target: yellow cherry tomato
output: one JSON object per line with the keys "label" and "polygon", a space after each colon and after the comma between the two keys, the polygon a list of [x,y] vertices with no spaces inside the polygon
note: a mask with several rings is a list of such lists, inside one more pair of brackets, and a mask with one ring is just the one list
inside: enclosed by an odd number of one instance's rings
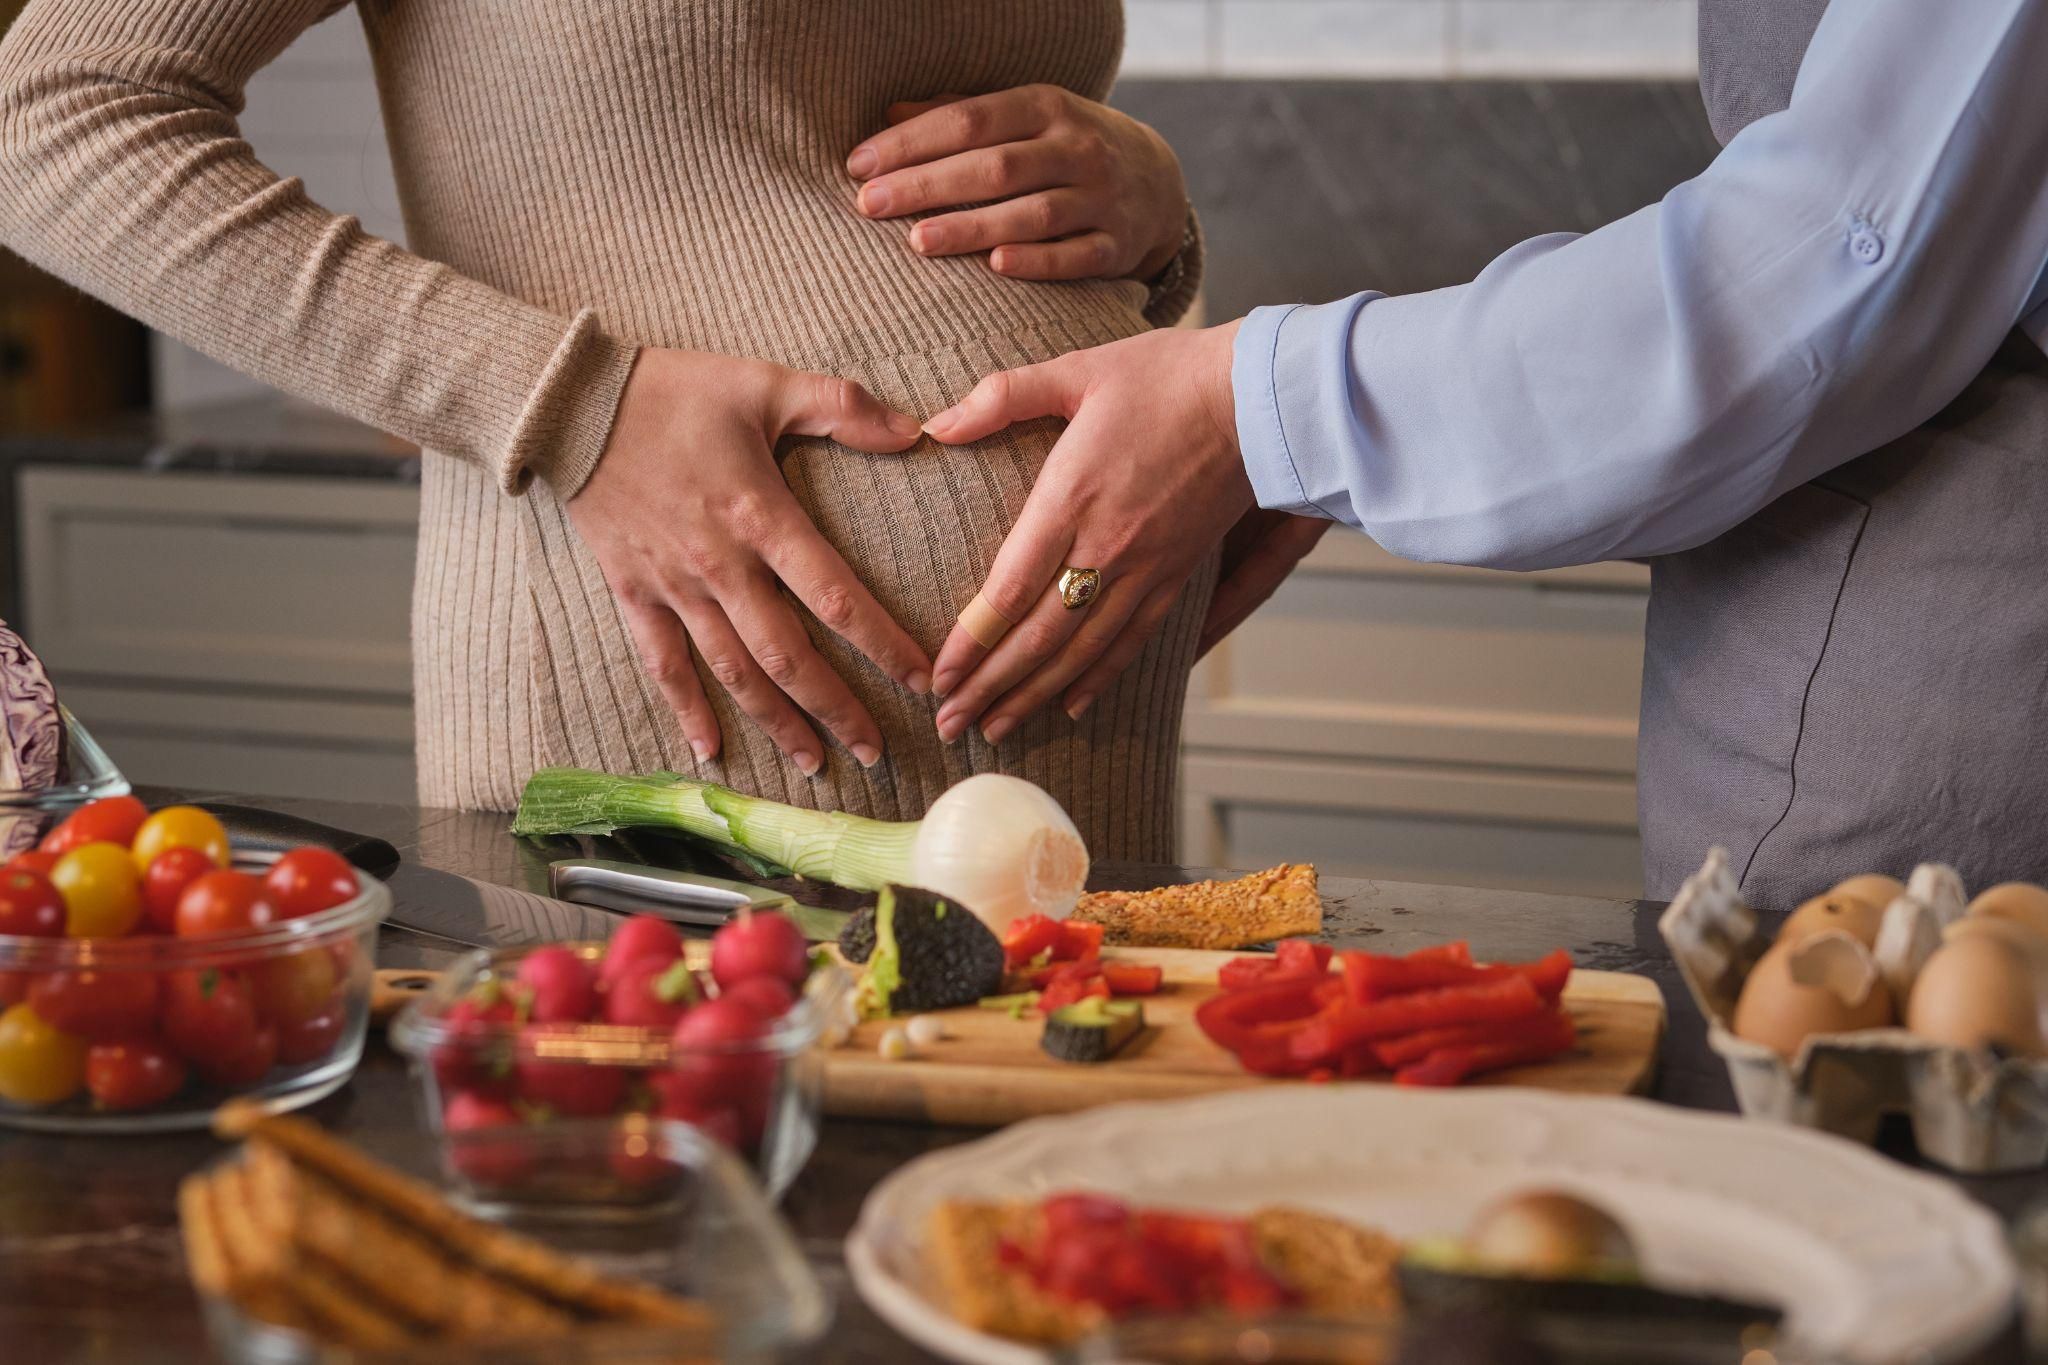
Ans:
{"label": "yellow cherry tomato", "polygon": [[60,1031],[41,1018],[27,1003],[18,1004],[0,1014],[0,1098],[19,1104],[43,1106],[58,1104],[83,1088],[88,1045],[85,1040]]}
{"label": "yellow cherry tomato", "polygon": [[158,855],[172,847],[191,847],[203,851],[219,868],[230,866],[231,854],[228,834],[219,820],[210,813],[194,806],[170,806],[157,811],[143,822],[132,843],[132,857],[137,873],[146,873]]}
{"label": "yellow cherry tomato", "polygon": [[140,877],[126,847],[104,842],[83,845],[61,856],[48,875],[66,903],[68,937],[120,937],[133,931],[143,916],[143,903]]}

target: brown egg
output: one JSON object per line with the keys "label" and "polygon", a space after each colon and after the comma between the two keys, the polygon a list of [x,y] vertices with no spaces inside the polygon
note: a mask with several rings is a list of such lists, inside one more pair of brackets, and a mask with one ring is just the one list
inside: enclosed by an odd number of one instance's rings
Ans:
{"label": "brown egg", "polygon": [[2030,883],[2008,882],[1983,890],[1966,907],[1965,916],[1985,915],[2012,921],[2023,925],[2048,940],[2048,890]]}
{"label": "brown egg", "polygon": [[[1792,942],[1780,940],[1760,958],[1745,982],[1732,1020],[1737,1036],[1767,1046],[1790,1060],[1808,1036],[1882,1027],[1894,1021],[1891,998],[1868,958],[1844,932]],[[1802,959],[1799,973],[1817,982],[1829,980],[1834,984],[1806,984],[1795,976],[1795,958]],[[1805,955],[1816,950],[1836,962],[1804,961]]]}
{"label": "brown egg", "polygon": [[1923,968],[1914,985],[1906,1020],[1909,1030],[1924,1038],[1958,1048],[1975,1049],[1995,1045],[2020,1057],[2048,1054],[2048,1042],[2043,1039],[2036,989],[2036,971],[2025,953],[1997,934],[1967,933],[1949,937]]}
{"label": "brown egg", "polygon": [[1867,901],[1882,910],[1906,890],[1905,884],[1894,876],[1873,873],[1854,876],[1839,883],[1829,893]]}
{"label": "brown egg", "polygon": [[1874,946],[1888,901],[1876,903],[1862,896],[1850,895],[1838,889],[1806,901],[1791,914],[1780,928],[1776,943],[1791,944],[1828,930],[1841,930],[1869,947]]}

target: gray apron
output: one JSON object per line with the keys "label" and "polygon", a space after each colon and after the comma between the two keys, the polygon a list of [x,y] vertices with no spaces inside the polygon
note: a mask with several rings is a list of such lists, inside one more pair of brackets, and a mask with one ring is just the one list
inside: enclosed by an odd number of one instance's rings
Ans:
{"label": "gray apron", "polygon": [[[1648,897],[1668,899],[1714,843],[1727,847],[1753,904],[1785,909],[1850,874],[1877,870],[1901,876],[1923,859],[1953,863],[1971,888],[2006,879],[2048,879],[2048,516],[2048,356],[2016,332],[1966,391],[1923,428],[1786,495],[1708,545],[1653,561],[1639,747],[1639,806]],[[1751,120],[1781,109],[1826,0],[1700,0],[1701,82],[1715,131],[1725,142]]]}

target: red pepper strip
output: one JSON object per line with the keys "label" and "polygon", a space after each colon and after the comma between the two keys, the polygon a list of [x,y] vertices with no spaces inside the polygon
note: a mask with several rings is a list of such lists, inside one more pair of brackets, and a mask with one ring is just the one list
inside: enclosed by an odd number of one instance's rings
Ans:
{"label": "red pepper strip", "polygon": [[1201,1031],[1215,1043],[1234,1054],[1247,1070],[1266,1075],[1296,1075],[1310,1068],[1293,1062],[1287,1039],[1317,1018],[1321,1007],[1315,996],[1318,983],[1298,981],[1268,982],[1212,997],[1196,1009],[1195,1020]]}
{"label": "red pepper strip", "polygon": [[1114,996],[1153,995],[1161,989],[1163,982],[1163,967],[1156,965],[1148,965],[1110,960],[1098,962],[1100,974]]}
{"label": "red pepper strip", "polygon": [[1320,978],[1327,974],[1334,950],[1330,945],[1289,938],[1279,943],[1274,954],[1234,958],[1222,965],[1218,973],[1218,987],[1226,991],[1235,990],[1261,982]]}
{"label": "red pepper strip", "polygon": [[1336,1003],[1294,1033],[1288,1042],[1291,1055],[1301,1066],[1327,1064],[1362,1043],[1412,1032],[1460,1024],[1498,1023],[1541,1013],[1546,1004],[1527,978],[1514,974],[1497,981],[1420,992],[1364,1004],[1346,1000]]}
{"label": "red pepper strip", "polygon": [[1569,1050],[1576,1041],[1575,1029],[1569,1017],[1561,1012],[1551,1012],[1532,1022],[1520,1039],[1438,1049],[1419,1062],[1400,1068],[1394,1076],[1398,1084],[1412,1086],[1451,1086],[1477,1074],[1539,1062]]}
{"label": "red pepper strip", "polygon": [[1274,959],[1279,969],[1290,974],[1306,977],[1320,976],[1327,972],[1334,953],[1331,945],[1299,939],[1286,939],[1277,944]]}
{"label": "red pepper strip", "polygon": [[1059,937],[1054,949],[1054,960],[1077,961],[1099,958],[1103,944],[1105,927],[1097,923],[1068,920],[1058,923]]}
{"label": "red pepper strip", "polygon": [[1502,1023],[1455,1025],[1385,1038],[1371,1045],[1382,1068],[1393,1070],[1421,1061],[1432,1053],[1449,1048],[1485,1045],[1516,1040],[1526,1035],[1529,1021],[1517,1019]]}
{"label": "red pepper strip", "polygon": [[1089,997],[1111,998],[1111,988],[1098,974],[1085,977],[1069,977],[1055,980],[1043,990],[1037,1005],[1042,1013],[1049,1016],[1057,1009]]}
{"label": "red pepper strip", "polygon": [[1032,988],[1043,989],[1059,981],[1084,982],[1100,974],[1102,963],[1098,960],[1055,962],[1028,975],[1027,980]]}
{"label": "red pepper strip", "polygon": [[1278,965],[1276,960],[1268,956],[1236,957],[1222,964],[1218,971],[1217,983],[1220,989],[1226,992],[1241,990],[1273,979]]}
{"label": "red pepper strip", "polygon": [[1353,950],[1343,955],[1343,974],[1351,999],[1363,1003],[1419,991],[1494,981],[1515,975],[1527,977],[1545,999],[1555,1000],[1563,991],[1573,968],[1569,952],[1560,949],[1534,962],[1521,964],[1460,965],[1441,961],[1373,955]]}
{"label": "red pepper strip", "polygon": [[1063,936],[1063,923],[1042,915],[1031,915],[1020,918],[1009,926],[1003,937],[1006,970],[1014,971],[1027,965],[1041,954],[1056,949]]}
{"label": "red pepper strip", "polygon": [[1473,961],[1468,942],[1462,939],[1450,943],[1423,947],[1406,955],[1409,960],[1434,961],[1444,961],[1470,966]]}

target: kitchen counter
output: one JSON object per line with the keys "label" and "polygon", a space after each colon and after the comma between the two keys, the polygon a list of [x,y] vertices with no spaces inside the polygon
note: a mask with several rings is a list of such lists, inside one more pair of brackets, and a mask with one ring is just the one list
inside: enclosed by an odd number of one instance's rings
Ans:
{"label": "kitchen counter", "polygon": [[[206,1358],[204,1332],[184,1277],[173,1204],[177,1180],[217,1156],[222,1147],[204,1133],[132,1139],[35,1136],[0,1132],[0,1358],[23,1362],[100,1362],[135,1365]],[[1640,973],[1659,982],[1671,1015],[1653,1095],[1666,1102],[1719,1111],[1734,1107],[1726,1075],[1706,1047],[1703,1023],[1677,979],[1655,931],[1657,904],[1331,878],[1323,882],[1329,938],[1340,944],[1401,953],[1431,943],[1467,937],[1482,958],[1526,959],[1563,944],[1583,967]],[[828,1119],[817,1154],[783,1200],[782,1210],[839,1308],[833,1331],[803,1358],[824,1365],[907,1364],[932,1360],[878,1321],[852,1291],[841,1255],[842,1242],[871,1186],[912,1156],[978,1136],[977,1130]],[[393,842],[407,860],[485,881],[545,891],[547,862],[573,853],[575,841],[527,844],[507,835],[505,817],[395,806],[277,799],[255,803]],[[401,1062],[375,1034],[353,1083],[306,1112],[338,1132],[373,1135],[414,1126],[412,1087]],[[2009,1218],[2048,1190],[2048,1177],[2028,1175],[1962,1181],[1966,1189]],[[388,929],[379,956],[386,965],[438,965],[453,956],[444,945]],[[1207,875],[1204,869],[1110,865],[1096,869],[1096,885],[1138,887]],[[1977,1358],[1985,1362],[2019,1361],[2020,1350],[2009,1340]],[[244,800],[227,794],[144,792],[153,805],[175,797]],[[647,850],[597,844],[599,856],[646,856]]]}

